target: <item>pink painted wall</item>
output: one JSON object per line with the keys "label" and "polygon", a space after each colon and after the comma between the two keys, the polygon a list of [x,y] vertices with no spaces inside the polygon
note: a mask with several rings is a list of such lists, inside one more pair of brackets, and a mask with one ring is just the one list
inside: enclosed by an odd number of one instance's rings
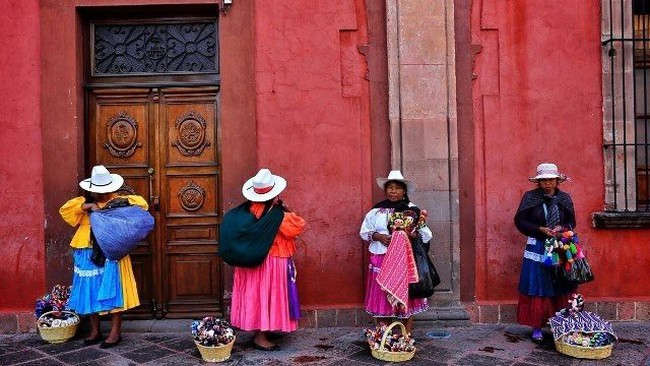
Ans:
{"label": "pink painted wall", "polygon": [[577,213],[577,227],[597,280],[582,287],[581,292],[588,298],[640,298],[650,293],[650,281],[639,276],[635,268],[642,271],[650,265],[650,253],[646,249],[649,230],[596,230],[591,227],[591,214],[604,208],[604,176],[602,144],[602,72],[600,39],[601,15],[600,2],[578,1],[568,6],[565,1],[557,0],[541,2],[521,1],[482,0],[473,2],[471,12],[471,32],[473,47],[478,52],[475,58],[473,92],[475,131],[476,259],[475,289],[477,301],[516,300],[518,279],[525,239],[513,226],[513,217],[523,192],[535,187],[526,179],[533,175],[537,164],[546,161],[554,162],[573,180],[560,186],[573,196]]}
{"label": "pink painted wall", "polygon": [[370,121],[368,83],[365,79],[366,60],[357,47],[367,44],[365,6],[363,0],[316,1],[310,0],[284,1],[272,0],[256,7],[256,62],[258,149],[259,164],[286,178],[289,184],[284,199],[287,204],[307,219],[307,230],[299,240],[297,259],[301,302],[307,308],[358,306],[363,303],[363,260],[364,248],[358,236],[358,230],[362,217],[371,206],[371,191],[373,186],[370,157]]}
{"label": "pink painted wall", "polygon": [[38,0],[8,0],[0,2],[0,71],[0,108],[3,112],[0,122],[2,129],[0,136],[0,210],[2,216],[0,223],[0,287],[2,291],[0,298],[0,312],[16,312],[33,310],[34,299],[44,292],[45,255],[43,207],[43,195],[40,105],[40,45]]}

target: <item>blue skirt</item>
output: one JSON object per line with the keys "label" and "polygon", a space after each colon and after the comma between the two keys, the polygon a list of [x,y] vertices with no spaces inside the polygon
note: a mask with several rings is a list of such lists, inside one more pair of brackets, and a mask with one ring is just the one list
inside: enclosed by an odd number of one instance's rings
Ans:
{"label": "blue skirt", "polygon": [[98,267],[91,260],[92,252],[92,248],[74,249],[73,252],[74,270],[71,293],[69,301],[69,307],[77,313],[81,315],[97,313],[109,311],[123,306],[123,296],[120,279],[119,267],[117,261],[107,260],[104,267]]}
{"label": "blue skirt", "polygon": [[522,265],[518,289],[521,294],[531,296],[552,297],[569,294],[575,290],[576,286],[569,286],[558,284],[553,278],[553,267],[543,265],[544,252],[544,240],[529,237],[527,243],[524,253],[524,259]]}

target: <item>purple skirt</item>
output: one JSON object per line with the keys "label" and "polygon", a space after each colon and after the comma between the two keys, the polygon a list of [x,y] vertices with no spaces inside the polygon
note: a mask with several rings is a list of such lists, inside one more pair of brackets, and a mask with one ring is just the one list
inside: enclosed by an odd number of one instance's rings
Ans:
{"label": "purple skirt", "polygon": [[387,293],[382,290],[376,279],[380,271],[385,254],[370,254],[369,272],[367,278],[365,305],[366,312],[375,317],[387,317],[408,318],[413,315],[425,311],[429,308],[428,303],[426,298],[422,299],[409,299],[407,309],[392,306],[387,299]]}

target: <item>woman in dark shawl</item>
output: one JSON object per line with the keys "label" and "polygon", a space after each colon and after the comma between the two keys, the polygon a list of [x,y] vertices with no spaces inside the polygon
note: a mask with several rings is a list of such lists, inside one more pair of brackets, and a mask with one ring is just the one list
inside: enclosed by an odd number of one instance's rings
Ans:
{"label": "woman in dark shawl", "polygon": [[514,218],[515,224],[518,230],[528,237],[522,265],[518,289],[520,293],[519,297],[517,317],[518,323],[533,327],[532,338],[534,342],[542,342],[543,336],[541,329],[555,312],[566,306],[569,297],[576,290],[576,286],[559,283],[553,280],[552,273],[554,268],[543,265],[544,245],[546,238],[555,236],[560,228],[568,228],[572,229],[576,226],[575,212],[572,200],[569,194],[560,190],[557,186],[568,178],[564,175],[559,173],[556,164],[545,163],[538,165],[536,176],[528,179],[532,182],[537,184],[537,188],[525,193]]}

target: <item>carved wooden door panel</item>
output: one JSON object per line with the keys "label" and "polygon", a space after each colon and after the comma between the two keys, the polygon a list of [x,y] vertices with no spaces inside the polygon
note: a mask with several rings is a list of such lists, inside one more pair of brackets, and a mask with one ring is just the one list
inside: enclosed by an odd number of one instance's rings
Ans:
{"label": "carved wooden door panel", "polygon": [[217,253],[220,174],[217,119],[217,88],[172,88],[161,90],[159,104],[160,118],[160,172],[159,177],[161,200],[160,212],[162,217],[161,233],[164,245],[161,252],[162,257],[164,309],[168,317],[179,317],[221,313],[222,274],[220,262]]}
{"label": "carved wooden door panel", "polygon": [[222,286],[221,265],[217,253],[220,171],[218,142],[217,87],[180,88],[96,89],[89,91],[88,165],[102,164],[125,178],[123,191],[141,195],[149,200],[150,210],[156,220],[156,227],[146,242],[141,243],[131,256],[142,306],[130,312],[133,316],[180,317],[194,317],[206,314],[221,314]]}

